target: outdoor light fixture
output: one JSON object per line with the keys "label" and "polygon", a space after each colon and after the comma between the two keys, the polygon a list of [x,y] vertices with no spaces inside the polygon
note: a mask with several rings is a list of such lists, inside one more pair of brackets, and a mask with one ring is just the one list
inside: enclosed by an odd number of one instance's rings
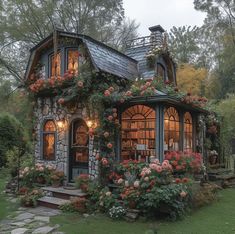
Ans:
{"label": "outdoor light fixture", "polygon": [[88,120],[86,121],[88,128],[90,128],[94,129],[98,126],[97,125],[96,121]]}
{"label": "outdoor light fixture", "polygon": [[57,122],[57,123],[59,130],[63,130],[65,126],[64,121],[65,120],[61,120]]}

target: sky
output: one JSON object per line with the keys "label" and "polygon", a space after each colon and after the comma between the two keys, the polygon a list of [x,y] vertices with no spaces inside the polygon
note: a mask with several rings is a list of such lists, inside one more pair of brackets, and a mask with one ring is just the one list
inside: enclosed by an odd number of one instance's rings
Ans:
{"label": "sky", "polygon": [[194,26],[194,25],[201,26],[206,15],[205,14],[194,9],[193,0],[123,0],[123,5],[125,10],[125,14],[128,18],[137,20],[135,21],[140,24],[138,31],[141,36],[146,36],[150,33],[148,29],[149,27],[160,24],[165,30],[169,32],[172,27],[175,26],[191,25]]}

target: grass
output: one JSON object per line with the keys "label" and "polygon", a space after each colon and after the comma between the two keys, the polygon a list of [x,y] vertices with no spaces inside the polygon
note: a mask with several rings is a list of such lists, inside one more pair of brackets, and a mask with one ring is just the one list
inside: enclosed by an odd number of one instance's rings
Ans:
{"label": "grass", "polygon": [[0,221],[7,218],[8,215],[12,215],[12,214],[16,209],[18,205],[19,204],[11,203],[11,202],[7,200],[7,195],[4,193],[6,182],[9,176],[8,172],[6,170],[0,169]]}
{"label": "grass", "polygon": [[[84,218],[78,215],[69,213],[54,217],[52,220],[53,224],[61,224],[61,231],[70,234],[146,234],[215,234],[235,234],[235,189],[228,189],[220,192],[219,194],[220,198],[218,202],[216,202],[209,206],[204,207],[192,213],[192,215],[185,217],[185,220],[174,222],[162,222],[158,221],[154,222],[148,222],[140,221],[133,223],[129,223],[122,221],[115,222],[106,217],[101,215],[93,216],[89,216],[88,218]],[[152,230],[158,230],[155,232]]]}

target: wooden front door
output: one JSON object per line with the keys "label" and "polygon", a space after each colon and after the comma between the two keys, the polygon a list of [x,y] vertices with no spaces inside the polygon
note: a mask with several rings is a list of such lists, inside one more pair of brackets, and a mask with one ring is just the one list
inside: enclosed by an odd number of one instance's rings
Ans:
{"label": "wooden front door", "polygon": [[70,128],[70,140],[69,169],[69,180],[72,181],[80,174],[88,174],[89,149],[89,139],[88,128],[85,121],[81,119],[76,119],[78,120],[73,121]]}

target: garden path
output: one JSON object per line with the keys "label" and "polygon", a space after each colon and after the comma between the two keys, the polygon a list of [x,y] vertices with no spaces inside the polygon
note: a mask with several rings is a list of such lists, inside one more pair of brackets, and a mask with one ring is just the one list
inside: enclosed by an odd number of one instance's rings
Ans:
{"label": "garden path", "polygon": [[[15,213],[11,215],[10,215],[5,219],[0,221],[0,234],[25,234],[29,233],[34,234],[49,234],[47,233],[56,234],[64,234],[63,232],[59,232],[57,231],[60,225],[56,224],[52,226],[50,224],[50,217],[55,216],[61,213],[61,212],[62,211],[44,207],[28,208],[23,207],[19,207]],[[8,197],[8,200],[14,203],[17,202],[17,199],[12,197]]]}

